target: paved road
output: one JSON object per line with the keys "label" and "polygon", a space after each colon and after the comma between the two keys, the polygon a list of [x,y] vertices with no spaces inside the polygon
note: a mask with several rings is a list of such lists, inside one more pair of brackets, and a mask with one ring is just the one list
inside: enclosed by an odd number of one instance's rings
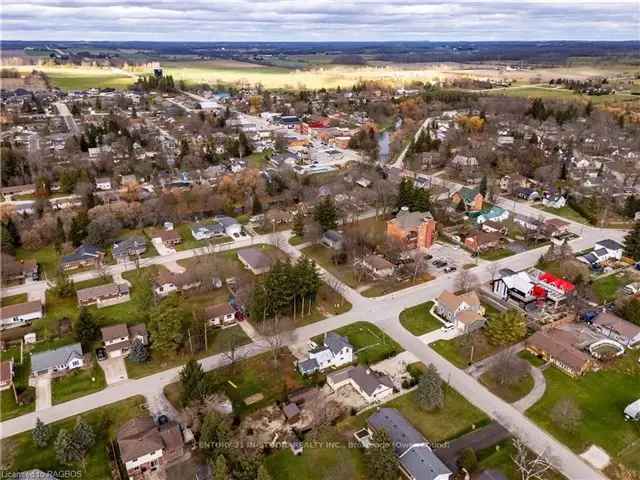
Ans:
{"label": "paved road", "polygon": [[54,104],[57,109],[59,113],[63,118],[70,133],[76,135],[80,133],[80,129],[76,123],[75,120],[68,107],[64,102],[55,102]]}

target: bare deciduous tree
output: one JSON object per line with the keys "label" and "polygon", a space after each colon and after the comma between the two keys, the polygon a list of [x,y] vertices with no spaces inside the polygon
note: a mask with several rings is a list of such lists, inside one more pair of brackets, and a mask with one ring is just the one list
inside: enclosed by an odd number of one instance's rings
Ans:
{"label": "bare deciduous tree", "polygon": [[291,318],[277,315],[270,319],[265,319],[257,324],[257,330],[269,347],[270,351],[272,352],[274,364],[277,363],[279,352],[281,348],[294,339],[294,324]]}
{"label": "bare deciduous tree", "polygon": [[552,468],[546,451],[543,451],[539,456],[533,453],[517,438],[512,441],[516,452],[512,457],[512,459],[521,475],[521,480],[544,480],[545,476],[544,474]]}
{"label": "bare deciduous tree", "polygon": [[551,416],[554,422],[558,424],[561,428],[570,432],[574,432],[578,426],[582,418],[582,412],[577,404],[573,400],[566,398],[559,401],[552,407]]}
{"label": "bare deciduous tree", "polygon": [[456,278],[455,285],[457,291],[468,292],[474,288],[478,284],[478,280],[476,276],[467,269],[462,269],[459,273]]}
{"label": "bare deciduous tree", "polygon": [[516,383],[526,376],[530,371],[530,364],[525,360],[518,357],[513,349],[508,349],[498,355],[498,357],[492,365],[489,371],[498,383],[504,385],[512,385]]}

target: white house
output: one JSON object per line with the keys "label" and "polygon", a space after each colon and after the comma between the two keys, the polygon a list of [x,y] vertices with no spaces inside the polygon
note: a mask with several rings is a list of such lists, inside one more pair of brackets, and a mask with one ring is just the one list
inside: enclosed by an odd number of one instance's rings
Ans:
{"label": "white house", "polygon": [[460,295],[456,295],[445,290],[440,295],[437,299],[435,308],[438,315],[445,320],[454,324],[456,328],[464,332],[473,331],[483,326],[486,321],[484,317],[485,310],[480,301],[475,291],[473,291]]}
{"label": "white house", "polygon": [[330,368],[337,368],[349,364],[353,362],[353,348],[348,339],[333,332],[329,332],[325,336],[323,345],[314,349],[309,352],[309,358],[298,363],[298,369],[303,375],[312,373]]}
{"label": "white house", "polygon": [[394,272],[394,265],[381,256],[379,255],[367,255],[362,261],[362,266],[371,273],[374,277],[383,278],[390,277]]}
{"label": "white house", "polygon": [[39,319],[43,317],[43,311],[42,304],[39,300],[11,305],[0,308],[0,330],[9,328],[18,327],[30,323],[31,321]]}
{"label": "white house", "polygon": [[82,348],[80,342],[75,344],[63,346],[58,349],[35,353],[31,357],[31,369],[33,377],[45,374],[63,374],[74,369],[81,368],[84,364]]}
{"label": "white house", "polygon": [[393,394],[393,384],[391,380],[388,376],[363,366],[353,366],[328,374],[326,380],[327,384],[335,391],[345,386],[350,385],[364,398],[367,403],[371,403],[385,399]]}
{"label": "white house", "polygon": [[96,184],[96,189],[99,190],[104,191],[108,191],[112,189],[111,179],[107,177],[99,177],[101,178],[96,178],[95,182]]}
{"label": "white house", "polygon": [[222,237],[225,233],[224,228],[222,224],[216,221],[204,223],[197,223],[191,227],[191,233],[195,240],[202,240],[209,239],[217,237]]}
{"label": "white house", "polygon": [[614,240],[608,239],[604,239],[595,243],[593,250],[585,255],[578,257],[579,260],[590,265],[595,265],[610,260],[620,260],[624,253],[624,246]]}
{"label": "white house", "polygon": [[542,202],[544,206],[556,209],[559,209],[565,206],[567,202],[565,197],[560,195],[548,195],[543,198]]}
{"label": "white house", "polygon": [[236,322],[236,310],[228,303],[221,303],[206,307],[205,314],[209,325],[214,326],[225,326]]}
{"label": "white house", "polygon": [[234,219],[230,217],[226,216],[218,216],[214,219],[224,227],[224,232],[228,237],[234,238],[242,234],[242,225]]}

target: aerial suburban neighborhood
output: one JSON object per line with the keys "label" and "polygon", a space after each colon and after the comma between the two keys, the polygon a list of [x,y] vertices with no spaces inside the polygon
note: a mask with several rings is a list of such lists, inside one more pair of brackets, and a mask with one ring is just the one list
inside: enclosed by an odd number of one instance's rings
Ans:
{"label": "aerial suburban neighborhood", "polygon": [[375,480],[636,480],[640,478],[640,42],[547,42],[543,53],[530,42],[284,42],[280,43],[19,41],[2,40],[1,135],[0,477],[23,479]]}

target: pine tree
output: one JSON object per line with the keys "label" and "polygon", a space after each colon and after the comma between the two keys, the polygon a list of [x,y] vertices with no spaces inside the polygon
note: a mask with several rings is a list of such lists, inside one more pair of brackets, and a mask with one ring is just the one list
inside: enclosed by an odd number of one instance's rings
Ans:
{"label": "pine tree", "polygon": [[259,196],[254,193],[253,197],[252,206],[252,212],[255,216],[261,213],[263,209]]}
{"label": "pine tree", "polygon": [[365,452],[365,462],[368,473],[368,478],[379,480],[396,480],[398,476],[398,460],[395,454],[394,447],[389,436],[383,429],[374,432],[372,437],[370,447]]}
{"label": "pine tree", "polygon": [[482,177],[479,187],[479,193],[481,193],[486,199],[488,185],[486,184],[488,183],[486,175]]}
{"label": "pine tree", "polygon": [[91,313],[86,307],[81,307],[78,318],[73,327],[76,339],[82,344],[84,351],[88,351],[96,340],[99,338],[100,330]]}
{"label": "pine tree", "polygon": [[57,271],[56,274],[54,291],[57,296],[63,298],[67,298],[72,297],[75,293],[75,286],[73,281],[61,266]]}
{"label": "pine tree", "polygon": [[314,212],[314,218],[320,225],[324,231],[325,231],[337,228],[338,213],[335,205],[331,197],[327,196],[320,202],[316,206]]}
{"label": "pine tree", "polygon": [[140,339],[136,338],[133,343],[128,357],[129,360],[135,363],[143,363],[147,361],[149,357],[148,349],[143,343]]}
{"label": "pine tree", "polygon": [[82,454],[77,448],[73,439],[72,433],[62,427],[59,431],[54,444],[54,449],[56,458],[60,464],[69,465],[81,459],[82,458]]}
{"label": "pine tree", "polygon": [[32,437],[35,444],[40,448],[44,448],[48,445],[51,438],[51,430],[49,426],[45,424],[38,418],[37,418],[35,427],[32,432]]}
{"label": "pine tree", "polygon": [[74,246],[76,247],[82,244],[87,235],[87,228],[90,222],[87,211],[83,210],[72,219],[69,232],[69,238]]}
{"label": "pine tree", "polygon": [[220,454],[216,459],[214,467],[214,480],[229,480],[229,471],[226,460],[224,455]]}
{"label": "pine tree", "polygon": [[444,399],[443,382],[434,366],[431,363],[426,369],[424,373],[420,378],[417,390],[417,397],[419,405],[425,410],[429,411],[439,409],[444,406]]}
{"label": "pine tree", "polygon": [[62,219],[58,215],[56,223],[56,229],[55,242],[58,243],[63,244],[66,240],[66,236]]}
{"label": "pine tree", "polygon": [[17,248],[21,246],[22,244],[21,238],[17,227],[13,219],[10,216],[6,223],[6,230],[11,240],[12,245]]}
{"label": "pine tree", "polygon": [[92,448],[95,443],[95,434],[92,427],[83,420],[82,417],[77,417],[76,425],[72,433],[72,437],[74,445],[78,452],[84,457],[88,451]]}
{"label": "pine tree", "polygon": [[640,222],[636,222],[634,228],[625,236],[624,243],[624,255],[633,259],[636,261],[640,261]]}
{"label": "pine tree", "polygon": [[181,403],[186,406],[192,401],[201,398],[206,392],[206,379],[205,374],[200,363],[192,358],[185,365],[180,372],[179,376],[182,388],[181,397]]}
{"label": "pine tree", "polygon": [[299,210],[296,214],[294,218],[293,231],[295,235],[299,237],[303,237],[304,235],[304,230],[305,224],[303,212]]}

